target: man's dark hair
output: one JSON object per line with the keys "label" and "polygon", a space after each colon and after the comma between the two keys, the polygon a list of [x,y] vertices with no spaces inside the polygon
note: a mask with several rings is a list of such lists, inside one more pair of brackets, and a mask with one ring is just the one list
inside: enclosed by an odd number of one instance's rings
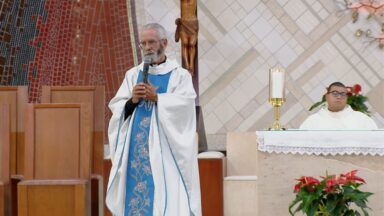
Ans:
{"label": "man's dark hair", "polygon": [[334,82],[330,84],[327,89],[329,91],[330,90],[332,86],[342,87],[346,88],[346,87],[343,83],[339,82]]}

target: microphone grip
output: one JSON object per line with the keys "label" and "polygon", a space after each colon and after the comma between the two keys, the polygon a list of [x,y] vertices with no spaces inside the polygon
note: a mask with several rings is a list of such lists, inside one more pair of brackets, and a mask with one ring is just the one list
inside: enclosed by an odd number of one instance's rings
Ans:
{"label": "microphone grip", "polygon": [[148,75],[149,65],[148,63],[144,63],[143,68],[143,82],[146,84],[148,84]]}

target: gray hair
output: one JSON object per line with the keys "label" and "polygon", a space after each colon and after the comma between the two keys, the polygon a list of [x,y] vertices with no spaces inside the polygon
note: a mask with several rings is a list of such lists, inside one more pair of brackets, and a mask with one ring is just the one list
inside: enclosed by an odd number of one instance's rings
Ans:
{"label": "gray hair", "polygon": [[161,39],[166,39],[166,32],[165,28],[161,25],[157,23],[150,23],[148,24],[147,24],[142,27],[142,31],[148,29],[152,29],[156,30],[157,34],[160,40]]}

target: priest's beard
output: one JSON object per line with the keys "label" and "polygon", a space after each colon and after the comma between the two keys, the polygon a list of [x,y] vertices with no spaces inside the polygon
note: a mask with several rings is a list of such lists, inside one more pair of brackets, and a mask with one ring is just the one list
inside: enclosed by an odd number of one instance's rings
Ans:
{"label": "priest's beard", "polygon": [[153,63],[160,63],[158,62],[164,60],[160,58],[163,56],[165,48],[164,47],[161,43],[160,46],[158,50],[153,52],[149,52],[144,55],[150,55]]}

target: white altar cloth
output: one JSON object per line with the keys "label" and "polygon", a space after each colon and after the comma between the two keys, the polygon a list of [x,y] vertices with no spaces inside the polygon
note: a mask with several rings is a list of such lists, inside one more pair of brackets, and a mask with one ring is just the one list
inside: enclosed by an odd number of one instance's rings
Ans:
{"label": "white altar cloth", "polygon": [[286,154],[290,153],[294,154],[323,155],[353,155],[351,154],[360,155],[375,155],[384,156],[384,130],[374,130],[370,131],[354,130],[345,131],[325,130],[287,130],[285,131],[256,131],[256,137],[259,151],[273,153],[282,153]]}

